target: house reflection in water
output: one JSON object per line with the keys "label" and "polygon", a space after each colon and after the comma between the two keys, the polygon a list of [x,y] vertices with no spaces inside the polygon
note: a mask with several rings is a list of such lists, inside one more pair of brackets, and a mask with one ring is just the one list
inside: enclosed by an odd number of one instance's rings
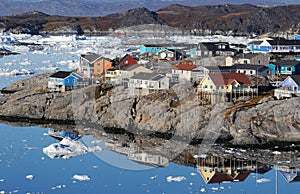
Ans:
{"label": "house reflection in water", "polygon": [[277,169],[281,173],[283,177],[288,183],[295,182],[300,182],[300,169],[285,167],[287,166],[278,166]]}
{"label": "house reflection in water", "polygon": [[233,158],[228,158],[209,155],[205,158],[198,158],[198,163],[197,165],[198,171],[206,184],[214,184],[218,183],[219,184],[223,182],[241,182],[245,180],[249,176],[251,172],[260,173],[264,173],[272,169],[268,166],[259,164],[259,168],[257,162],[250,160],[244,160]]}
{"label": "house reflection in water", "polygon": [[129,144],[125,143],[110,142],[106,142],[105,144],[106,148],[110,150],[127,156],[128,159],[138,163],[141,163],[149,166],[160,167],[167,167],[169,163],[169,159],[156,153],[149,153],[145,150],[141,150],[136,144],[132,143]]}

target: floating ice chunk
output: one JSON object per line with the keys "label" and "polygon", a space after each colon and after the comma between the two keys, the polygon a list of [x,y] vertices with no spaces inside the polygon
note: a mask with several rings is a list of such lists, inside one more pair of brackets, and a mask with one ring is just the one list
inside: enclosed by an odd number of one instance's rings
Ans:
{"label": "floating ice chunk", "polygon": [[4,179],[0,179],[0,182],[4,182]]}
{"label": "floating ice chunk", "polygon": [[101,147],[99,146],[92,147],[88,147],[80,141],[76,140],[73,140],[68,137],[64,137],[59,143],[54,143],[50,145],[47,147],[43,148],[43,152],[49,156],[51,158],[61,157],[65,159],[69,159],[71,157],[88,153],[88,152],[92,152],[101,151]]}
{"label": "floating ice chunk", "polygon": [[205,188],[201,188],[200,191],[200,192],[205,193],[206,191],[206,189]]}
{"label": "floating ice chunk", "polygon": [[157,178],[157,175],[153,176],[151,178],[152,180]]}
{"label": "floating ice chunk", "polygon": [[219,189],[218,187],[212,187],[211,190],[216,191],[220,190]]}
{"label": "floating ice chunk", "polygon": [[189,174],[192,176],[196,176],[196,173],[193,172]]}
{"label": "floating ice chunk", "polygon": [[34,178],[34,176],[30,174],[31,175],[26,175],[26,179],[33,180]]}
{"label": "floating ice chunk", "polygon": [[75,179],[81,181],[90,181],[90,177],[89,177],[86,175],[79,175],[75,174],[73,177],[73,179]]}
{"label": "floating ice chunk", "polygon": [[264,183],[272,181],[271,180],[266,178],[263,178],[259,179],[255,182],[260,183]]}
{"label": "floating ice chunk", "polygon": [[180,176],[176,177],[168,176],[167,178],[167,182],[180,182],[184,180],[185,180],[187,179],[183,176]]}
{"label": "floating ice chunk", "polygon": [[0,191],[0,194],[5,194],[5,191]]}

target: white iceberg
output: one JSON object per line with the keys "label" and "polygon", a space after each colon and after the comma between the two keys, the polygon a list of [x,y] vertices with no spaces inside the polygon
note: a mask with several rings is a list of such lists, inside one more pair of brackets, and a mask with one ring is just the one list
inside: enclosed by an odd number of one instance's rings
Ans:
{"label": "white iceberg", "polygon": [[206,191],[206,189],[205,188],[201,188],[200,191],[200,192],[205,193]]}
{"label": "white iceberg", "polygon": [[264,183],[272,181],[271,180],[266,178],[263,178],[259,179],[255,182],[260,183]]}
{"label": "white iceberg", "polygon": [[31,175],[26,175],[26,179],[33,180],[34,178],[34,176],[30,174]]}
{"label": "white iceberg", "polygon": [[64,137],[59,143],[54,143],[50,145],[47,147],[43,148],[43,152],[46,154],[51,158],[61,158],[68,159],[72,157],[88,153],[89,152],[96,152],[101,151],[101,147],[99,146],[92,147],[88,147],[80,141],[78,140],[72,140],[68,137]]}
{"label": "white iceberg", "polygon": [[81,181],[90,181],[90,177],[86,175],[79,175],[75,174],[73,177],[73,179],[75,179]]}
{"label": "white iceberg", "polygon": [[183,176],[180,176],[176,177],[168,176],[167,178],[167,182],[180,182],[184,180],[185,180],[187,179]]}

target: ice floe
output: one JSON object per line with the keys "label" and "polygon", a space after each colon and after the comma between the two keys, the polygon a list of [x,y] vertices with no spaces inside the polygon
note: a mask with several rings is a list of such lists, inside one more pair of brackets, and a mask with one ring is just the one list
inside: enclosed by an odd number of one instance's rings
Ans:
{"label": "ice floe", "polygon": [[73,177],[73,179],[75,179],[79,181],[90,181],[90,177],[86,175],[81,175],[75,174]]}
{"label": "ice floe", "polygon": [[266,183],[271,181],[271,180],[266,178],[263,178],[259,179],[255,182],[260,183]]}
{"label": "ice floe", "polygon": [[26,179],[31,180],[35,179],[34,178],[34,176],[30,174],[28,175],[26,175]]}
{"label": "ice floe", "polygon": [[44,148],[43,147],[43,152],[53,159],[54,158],[60,158],[68,159],[72,157],[88,153],[89,152],[98,152],[102,150],[100,146],[90,147],[87,146],[80,141],[78,140],[73,140],[68,137],[64,137],[59,143],[54,143]]}
{"label": "ice floe", "polygon": [[201,188],[200,191],[200,192],[205,193],[206,191],[206,189],[205,188]]}
{"label": "ice floe", "polygon": [[185,180],[187,179],[183,176],[179,176],[175,177],[171,176],[169,176],[166,178],[167,182],[181,182]]}

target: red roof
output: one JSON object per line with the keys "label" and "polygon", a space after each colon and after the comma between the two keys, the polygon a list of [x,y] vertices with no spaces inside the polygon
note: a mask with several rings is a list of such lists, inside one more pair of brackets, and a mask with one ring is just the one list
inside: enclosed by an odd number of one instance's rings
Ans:
{"label": "red roof", "polygon": [[138,61],[134,59],[131,55],[127,54],[121,59],[121,60],[119,64],[122,65],[138,65]]}
{"label": "red roof", "polygon": [[181,70],[185,70],[190,71],[198,66],[190,64],[185,64],[181,63],[173,67],[173,69]]}
{"label": "red roof", "polygon": [[210,73],[209,76],[212,81],[213,81],[216,86],[222,86],[231,84],[233,81],[237,81],[238,83],[247,85],[251,85],[251,82],[247,76],[243,73]]}

